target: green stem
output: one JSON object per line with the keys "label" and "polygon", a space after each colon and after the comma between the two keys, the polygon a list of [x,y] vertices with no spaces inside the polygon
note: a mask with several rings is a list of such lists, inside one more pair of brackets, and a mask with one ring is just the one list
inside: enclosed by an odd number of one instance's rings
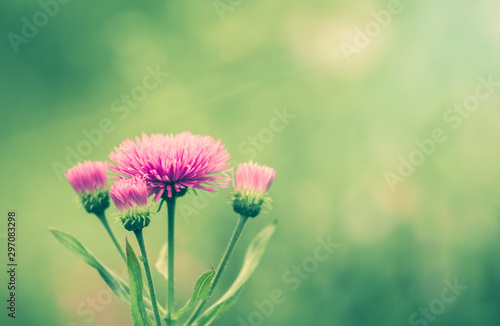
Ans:
{"label": "green stem", "polygon": [[151,273],[148,259],[143,237],[142,228],[134,231],[136,237],[140,248],[143,259],[143,263],[146,273],[152,304],[156,322],[157,326],[161,326],[161,319],[159,313],[153,281]]}
{"label": "green stem", "polygon": [[240,237],[247,221],[249,217],[241,215],[239,221],[230,241],[222,259],[217,269],[216,275],[213,280],[207,296],[207,298],[200,302],[198,306],[186,324],[188,326],[192,324],[198,316],[202,310],[209,298],[217,284],[221,276]]}
{"label": "green stem", "polygon": [[175,326],[175,320],[172,319],[172,315],[175,308],[174,285],[174,238],[175,212],[176,196],[174,193],[173,196],[166,199],[168,212],[168,283],[167,302],[168,316],[167,320],[169,325]]}
{"label": "green stem", "polygon": [[108,223],[106,216],[104,212],[100,213],[102,214],[96,214],[96,215],[102,223],[107,231],[112,240],[120,254],[126,263],[127,260],[124,252],[117,240],[115,236]]}

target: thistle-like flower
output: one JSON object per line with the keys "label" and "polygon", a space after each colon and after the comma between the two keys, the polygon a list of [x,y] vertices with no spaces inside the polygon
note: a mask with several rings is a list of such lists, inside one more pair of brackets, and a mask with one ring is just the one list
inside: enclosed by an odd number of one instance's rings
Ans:
{"label": "thistle-like flower", "polygon": [[148,226],[150,222],[150,214],[148,202],[148,191],[146,183],[141,177],[133,177],[131,178],[122,178],[114,183],[111,187],[110,191],[110,195],[119,213],[120,219],[124,227],[129,231],[133,231],[141,229]]}
{"label": "thistle-like flower", "polygon": [[145,180],[149,188],[149,195],[155,194],[154,201],[164,198],[183,195],[189,187],[215,192],[215,187],[226,188],[230,180],[228,176],[224,174],[228,168],[230,155],[220,141],[208,136],[193,135],[188,131],[174,135],[153,134],[149,136],[143,133],[141,139],[136,137],[135,142],[129,139],[126,140],[108,156],[117,166],[111,166],[111,170],[124,176],[139,176]]}
{"label": "thistle-like flower", "polygon": [[109,206],[109,195],[107,189],[107,176],[109,164],[107,162],[95,161],[85,161],[71,168],[64,174],[75,190],[79,194],[82,203],[87,212],[99,215],[103,213]]}
{"label": "thistle-like flower", "polygon": [[241,215],[249,217],[255,217],[260,213],[263,206],[269,206],[271,199],[267,192],[274,180],[277,172],[273,169],[264,165],[259,165],[250,161],[251,162],[239,164],[236,173],[236,180],[234,186],[234,190],[232,194],[233,206],[234,211]]}

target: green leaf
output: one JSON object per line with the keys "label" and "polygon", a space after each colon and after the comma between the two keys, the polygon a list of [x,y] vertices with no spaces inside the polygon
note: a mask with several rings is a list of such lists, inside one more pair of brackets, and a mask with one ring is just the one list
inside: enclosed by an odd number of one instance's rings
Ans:
{"label": "green leaf", "polygon": [[130,292],[131,310],[133,321],[135,326],[151,326],[151,323],[145,308],[143,300],[143,290],[142,271],[138,260],[132,248],[127,239],[126,246],[126,250],[127,262],[130,286]]}
{"label": "green leaf", "polygon": [[273,224],[266,227],[252,240],[246,253],[243,265],[235,281],[223,296],[218,301],[205,311],[193,325],[194,326],[205,326],[209,325],[232,304],[233,304],[237,297],[243,286],[248,280],[258,266],[270,240],[276,228],[276,221]]}
{"label": "green leaf", "polygon": [[193,308],[197,300],[202,300],[207,299],[210,288],[213,279],[215,275],[215,271],[211,270],[201,275],[195,284],[192,295],[191,299],[187,302],[185,306],[182,308],[174,315],[174,319],[178,319],[186,312]]}
{"label": "green leaf", "polygon": [[96,270],[119,299],[125,303],[130,305],[130,298],[129,289],[125,282],[123,281],[111,271],[99,262],[77,239],[70,235],[61,231],[53,229],[50,229],[51,232],[58,241],[71,251],[78,255],[85,262]]}
{"label": "green leaf", "polygon": [[155,266],[158,272],[165,277],[166,280],[168,280],[168,243],[166,242],[162,247],[158,256]]}
{"label": "green leaf", "polygon": [[[130,290],[128,286],[120,277],[116,275],[106,267],[99,262],[76,238],[64,232],[50,228],[50,231],[58,241],[71,251],[76,254],[85,262],[97,271],[106,283],[119,299],[130,306]],[[153,316],[152,306],[149,300],[145,299],[145,304],[149,314]]]}

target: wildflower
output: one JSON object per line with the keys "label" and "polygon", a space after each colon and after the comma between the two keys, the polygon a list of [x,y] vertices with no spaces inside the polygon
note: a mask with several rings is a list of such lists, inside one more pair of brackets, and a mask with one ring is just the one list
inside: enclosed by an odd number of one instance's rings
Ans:
{"label": "wildflower", "polygon": [[87,212],[99,215],[103,213],[109,206],[109,195],[106,189],[107,185],[108,162],[92,161],[85,161],[71,168],[64,174],[75,190],[79,194],[82,203]]}
{"label": "wildflower", "polygon": [[234,190],[232,194],[233,204],[233,209],[240,214],[249,217],[255,217],[260,213],[263,206],[269,206],[271,199],[267,192],[274,180],[277,172],[273,169],[264,165],[259,165],[250,161],[251,162],[239,164],[236,173],[236,181],[234,186]]}
{"label": "wildflower", "polygon": [[269,204],[271,200],[267,193],[268,190],[275,179],[276,171],[266,166],[262,166],[251,161],[239,165],[236,174],[236,181],[234,185],[234,190],[231,195],[233,200],[233,208],[240,216],[237,226],[230,240],[223,257],[217,269],[214,279],[211,284],[209,290],[205,299],[200,302],[189,319],[186,325],[190,325],[196,320],[212,293],[212,292],[225,269],[228,262],[244,229],[249,217],[255,217],[260,213],[263,206]]}
{"label": "wildflower", "polygon": [[149,195],[155,194],[154,200],[158,201],[161,197],[166,198],[184,195],[188,187],[215,192],[214,187],[227,188],[230,178],[224,174],[229,165],[229,152],[225,149],[220,140],[216,141],[210,136],[193,135],[187,131],[174,135],[153,134],[149,136],[143,133],[142,138],[136,137],[135,142],[129,139],[126,140],[108,156],[117,166],[111,166],[111,170],[125,176],[140,176],[145,180],[149,188]]}
{"label": "wildflower", "polygon": [[141,229],[148,226],[150,222],[150,213],[148,203],[148,191],[146,183],[141,177],[133,177],[131,178],[122,178],[114,183],[111,187],[110,191],[110,195],[120,215],[120,219],[125,228],[129,231],[133,231]]}

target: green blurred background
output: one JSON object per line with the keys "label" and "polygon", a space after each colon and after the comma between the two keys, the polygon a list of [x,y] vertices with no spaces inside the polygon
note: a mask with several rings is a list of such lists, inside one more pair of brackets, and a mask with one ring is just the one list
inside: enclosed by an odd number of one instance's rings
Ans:
{"label": "green blurred background", "polygon": [[[284,325],[500,325],[500,207],[499,92],[494,91],[455,129],[442,115],[475,93],[480,77],[500,80],[500,3],[495,0],[465,1],[401,1],[402,11],[369,37],[369,43],[347,60],[340,49],[343,42],[353,44],[358,30],[375,21],[371,12],[388,9],[386,1],[197,1],[73,1],[59,5],[59,11],[14,50],[9,32],[22,36],[23,16],[30,21],[42,7],[37,1],[3,1],[0,5],[0,22],[4,36],[1,45],[1,204],[3,217],[0,232],[2,267],[6,261],[5,231],[7,210],[18,212],[18,315],[13,323],[2,306],[1,325],[132,325],[129,309],[115,298],[110,300],[100,276],[52,238],[48,231],[49,225],[75,235],[102,261],[119,272],[124,267],[96,218],[86,214],[75,199],[75,192],[57,169],[69,168],[68,153],[75,150],[81,159],[102,160],[123,140],[145,133],[176,133],[185,130],[222,139],[236,163],[252,159],[277,169],[277,179],[271,190],[273,209],[250,223],[216,294],[231,285],[243,258],[245,246],[256,233],[275,218],[280,223],[266,255],[234,307],[215,322],[219,325]],[[226,189],[217,196],[183,197],[183,211],[178,213],[177,271],[177,303],[187,300],[196,277],[218,263],[237,220],[228,202]],[[443,128],[448,138],[403,182],[390,189],[384,173],[397,173],[400,156],[407,158],[417,147],[414,141],[429,138],[435,128]],[[312,258],[319,238],[329,237],[341,246],[296,282],[290,283],[282,278]],[[146,239],[153,262],[166,238],[166,219],[162,211],[146,231]],[[282,290],[287,299],[266,316],[260,313],[254,302],[267,301],[274,289]],[[169,74],[143,94],[139,89],[150,67]],[[440,299],[448,280],[467,287],[449,303]],[[84,133],[100,128],[101,123],[110,125],[91,145]],[[1,273],[2,304],[7,300],[6,273]],[[438,313],[409,320],[422,307]],[[160,302],[164,302],[165,283],[157,272]],[[122,96],[134,93],[141,99],[129,104],[122,103]],[[275,110],[290,114],[288,123],[282,125]],[[114,229],[122,241],[128,234],[115,222]]]}

